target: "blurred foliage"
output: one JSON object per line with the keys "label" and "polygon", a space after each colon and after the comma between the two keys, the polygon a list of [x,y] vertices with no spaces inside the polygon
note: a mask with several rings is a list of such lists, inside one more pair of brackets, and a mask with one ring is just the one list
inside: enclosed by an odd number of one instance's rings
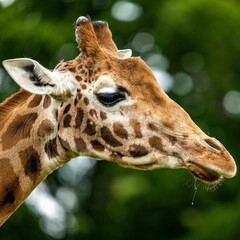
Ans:
{"label": "blurred foliage", "polygon": [[[125,16],[126,12],[120,12],[120,16],[116,17],[113,12],[114,0],[93,0],[89,1],[65,0],[44,0],[40,1],[28,0],[0,0],[0,60],[18,57],[32,57],[48,68],[52,68],[63,58],[67,60],[73,58],[78,54],[72,25],[79,15],[89,14],[93,20],[103,19],[109,22],[115,40],[119,48],[133,47],[134,55],[139,55],[146,60],[155,53],[165,58],[165,69],[173,78],[173,88],[168,94],[189,112],[193,119],[206,133],[219,139],[238,161],[239,156],[240,116],[240,69],[238,65],[240,61],[240,3],[236,0],[155,0],[149,1],[139,0],[131,1],[132,6],[138,7],[138,16],[130,21]],[[37,238],[42,239],[113,239],[117,240],[128,239],[219,239],[237,239],[240,233],[238,225],[240,221],[240,202],[239,177],[227,180],[218,189],[209,189],[198,183],[184,170],[162,170],[146,172],[124,169],[108,162],[98,162],[91,173],[84,177],[79,184],[71,185],[59,177],[58,171],[49,176],[46,182],[52,196],[56,196],[60,185],[71,190],[79,197],[76,209],[68,211],[63,233],[59,234],[55,225],[55,233],[44,230],[41,217],[25,204],[4,224],[0,231],[0,239],[8,240]],[[0,99],[3,100],[18,89],[18,88],[0,66]],[[147,50],[139,49],[134,44],[137,33],[148,32],[153,39]],[[84,188],[88,189],[88,193],[81,195]]]}

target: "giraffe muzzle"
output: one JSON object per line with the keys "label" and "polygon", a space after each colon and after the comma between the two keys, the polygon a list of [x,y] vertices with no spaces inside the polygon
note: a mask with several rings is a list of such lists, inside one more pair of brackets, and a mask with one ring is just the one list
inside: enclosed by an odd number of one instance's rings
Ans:
{"label": "giraffe muzzle", "polygon": [[231,178],[235,176],[237,169],[235,161],[229,153],[221,143],[217,140],[213,138],[206,138],[201,140],[199,139],[195,142],[193,141],[191,145],[194,150],[190,152],[190,154],[187,158],[189,159],[185,162],[186,164],[186,168],[196,177],[203,182],[210,185],[219,183],[224,178]]}

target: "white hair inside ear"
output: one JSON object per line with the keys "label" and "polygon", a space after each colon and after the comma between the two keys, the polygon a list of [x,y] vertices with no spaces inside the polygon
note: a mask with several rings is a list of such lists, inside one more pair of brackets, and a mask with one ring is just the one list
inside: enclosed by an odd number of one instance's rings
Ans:
{"label": "white hair inside ear", "polygon": [[132,55],[132,50],[130,49],[124,49],[122,50],[118,50],[117,53],[119,57],[123,59],[130,58]]}
{"label": "white hair inside ear", "polygon": [[15,59],[11,59],[3,61],[3,65],[9,74],[18,85],[27,91],[36,94],[46,94],[50,95],[56,99],[60,101],[64,101],[68,98],[76,94],[76,88],[75,80],[72,75],[69,71],[63,72],[54,71],[50,71],[44,67],[36,61],[32,59],[26,58],[19,58]]}

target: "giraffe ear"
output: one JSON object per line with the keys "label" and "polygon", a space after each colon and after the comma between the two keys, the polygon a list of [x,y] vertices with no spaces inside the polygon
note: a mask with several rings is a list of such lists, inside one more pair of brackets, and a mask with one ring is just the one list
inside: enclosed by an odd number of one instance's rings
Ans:
{"label": "giraffe ear", "polygon": [[118,50],[117,53],[119,57],[123,59],[130,58],[132,55],[132,50],[130,49],[125,49],[123,50]]}
{"label": "giraffe ear", "polygon": [[3,65],[9,74],[18,85],[24,89],[32,93],[37,94],[48,94],[58,100],[64,100],[72,95],[75,95],[76,87],[72,80],[72,77],[66,73],[52,72],[47,69],[41,65],[37,61],[27,58],[18,58],[16,59],[12,59],[3,61]]}

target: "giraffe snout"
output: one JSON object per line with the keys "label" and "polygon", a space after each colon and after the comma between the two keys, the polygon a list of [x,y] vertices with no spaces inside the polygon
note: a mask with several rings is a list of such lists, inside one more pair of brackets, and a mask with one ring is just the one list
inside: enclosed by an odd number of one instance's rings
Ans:
{"label": "giraffe snout", "polygon": [[213,161],[216,166],[217,166],[216,169],[219,168],[219,174],[226,178],[231,178],[235,176],[236,174],[237,169],[236,164],[233,158],[227,150],[217,139],[213,138],[208,138],[204,140],[206,142],[209,149],[211,155],[215,161]]}
{"label": "giraffe snout", "polygon": [[221,179],[226,178],[231,178],[235,176],[237,169],[235,161],[229,153],[221,143],[217,140],[213,138],[207,137],[208,138],[198,139],[194,144],[194,140],[191,145],[193,150],[188,157],[189,160],[186,162],[186,166],[191,173],[198,178],[204,182],[209,184],[213,184],[218,183]]}

